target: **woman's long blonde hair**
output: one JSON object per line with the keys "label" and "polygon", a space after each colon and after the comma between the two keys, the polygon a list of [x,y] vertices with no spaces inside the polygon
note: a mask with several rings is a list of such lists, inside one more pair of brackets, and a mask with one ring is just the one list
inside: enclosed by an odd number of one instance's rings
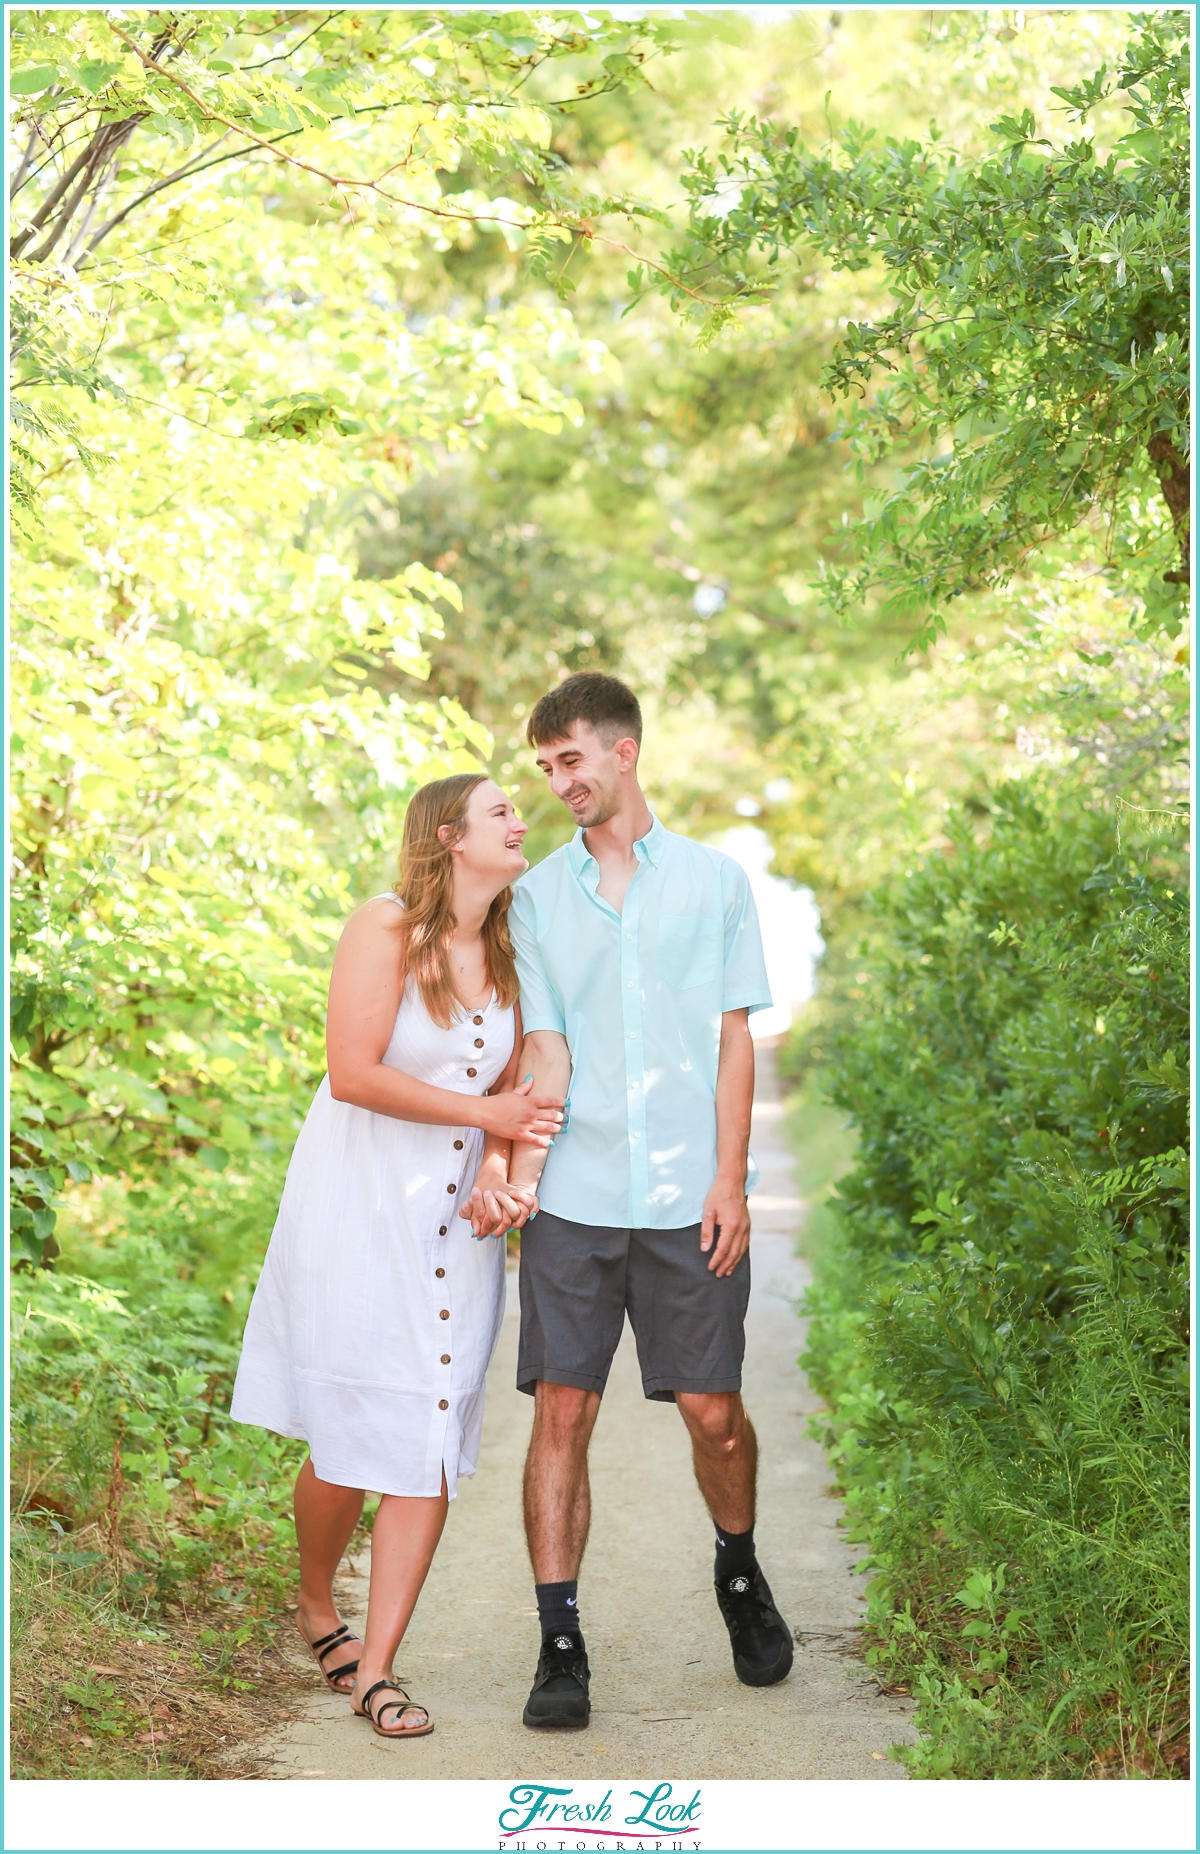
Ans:
{"label": "woman's long blonde hair", "polygon": [[[460,839],[466,828],[466,810],[471,792],[487,779],[484,773],[465,773],[431,782],[414,793],[405,817],[395,892],[404,904],[402,939],[405,976],[416,980],[430,1018],[442,1028],[450,1028],[456,1014],[466,1008],[455,992],[449,961],[449,943],[457,923],[453,908],[452,844]],[[486,970],[500,1007],[508,1008],[517,1002],[519,987],[506,917],[513,893],[508,886],[491,903],[482,930]],[[451,826],[449,840],[441,842],[438,833],[442,826]]]}

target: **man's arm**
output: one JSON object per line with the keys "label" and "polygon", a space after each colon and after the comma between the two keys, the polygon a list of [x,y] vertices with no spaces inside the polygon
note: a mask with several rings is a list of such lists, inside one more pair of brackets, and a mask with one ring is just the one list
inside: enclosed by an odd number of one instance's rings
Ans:
{"label": "man's arm", "polygon": [[[571,1057],[566,1037],[557,1031],[539,1030],[528,1033],[524,1039],[518,1073],[522,1081],[532,1075],[532,1095],[539,1096],[554,1077],[556,1097],[563,1099],[568,1095],[571,1072]],[[512,1187],[536,1190],[547,1156],[546,1148],[523,1142],[513,1142],[508,1181]]]}
{"label": "man's arm", "polygon": [[[714,1250],[708,1268],[720,1278],[731,1273],[749,1249],[750,1220],[745,1191],[754,1084],[754,1048],[748,1025],[748,1007],[723,1012],[716,1091],[717,1173],[703,1205],[700,1246],[703,1251]],[[544,1151],[538,1157],[544,1163]]]}

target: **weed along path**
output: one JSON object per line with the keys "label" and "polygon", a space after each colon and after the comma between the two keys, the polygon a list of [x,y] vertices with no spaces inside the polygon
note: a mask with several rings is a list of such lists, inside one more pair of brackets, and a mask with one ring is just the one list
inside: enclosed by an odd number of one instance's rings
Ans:
{"label": "weed along path", "polygon": [[[591,1725],[585,1733],[538,1735],[521,1726],[521,1713],[537,1658],[536,1612],[520,1514],[520,1480],[533,1403],[513,1388],[518,1322],[515,1270],[510,1276],[508,1316],[489,1378],[487,1415],[478,1475],[461,1487],[396,1670],[437,1723],[433,1735],[401,1745],[384,1742],[322,1688],[261,1745],[265,1777],[304,1779],[621,1777],[904,1780],[903,1770],[885,1756],[891,1742],[915,1740],[909,1701],[883,1695],[857,1654],[864,1579],[852,1571],[857,1554],[837,1530],[839,1507],[826,1491],[830,1471],[818,1446],[804,1436],[805,1417],[816,1401],[795,1361],[804,1335],[794,1307],[807,1273],[793,1251],[802,1206],[785,1146],[771,1051],[760,1046],[753,1146],[763,1176],[753,1198],[753,1271],[744,1395],[761,1439],[759,1551],[777,1601],[797,1636],[797,1660],[786,1683],[755,1691],[739,1685],[713,1594],[711,1529],[693,1481],[683,1425],[671,1406],[644,1400],[628,1326],[617,1355],[592,1445],[593,1527],[580,1585],[581,1614],[593,1667]],[[365,1616],[367,1563],[360,1553],[346,1578],[343,1614],[350,1621]]]}

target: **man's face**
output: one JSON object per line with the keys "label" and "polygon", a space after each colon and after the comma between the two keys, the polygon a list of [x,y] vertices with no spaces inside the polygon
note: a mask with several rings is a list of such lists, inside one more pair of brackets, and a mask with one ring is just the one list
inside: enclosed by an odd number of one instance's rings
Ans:
{"label": "man's face", "polygon": [[622,772],[636,763],[636,744],[627,738],[619,739],[608,747],[590,725],[579,722],[564,739],[537,747],[537,764],[546,775],[553,791],[568,807],[577,825],[585,829],[608,821],[620,809]]}

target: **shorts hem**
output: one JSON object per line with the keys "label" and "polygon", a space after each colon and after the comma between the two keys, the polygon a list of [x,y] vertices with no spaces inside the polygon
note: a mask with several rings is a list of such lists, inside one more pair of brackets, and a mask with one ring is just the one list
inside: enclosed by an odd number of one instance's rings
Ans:
{"label": "shorts hem", "polygon": [[552,1368],[530,1368],[518,1372],[516,1387],[519,1391],[532,1396],[538,1381],[563,1385],[588,1391],[594,1391],[602,1396],[606,1387],[607,1377]]}
{"label": "shorts hem", "polygon": [[677,1391],[686,1394],[729,1394],[741,1391],[742,1381],[740,1372],[735,1375],[699,1379],[661,1378],[643,1378],[643,1389],[646,1400],[673,1401]]}

